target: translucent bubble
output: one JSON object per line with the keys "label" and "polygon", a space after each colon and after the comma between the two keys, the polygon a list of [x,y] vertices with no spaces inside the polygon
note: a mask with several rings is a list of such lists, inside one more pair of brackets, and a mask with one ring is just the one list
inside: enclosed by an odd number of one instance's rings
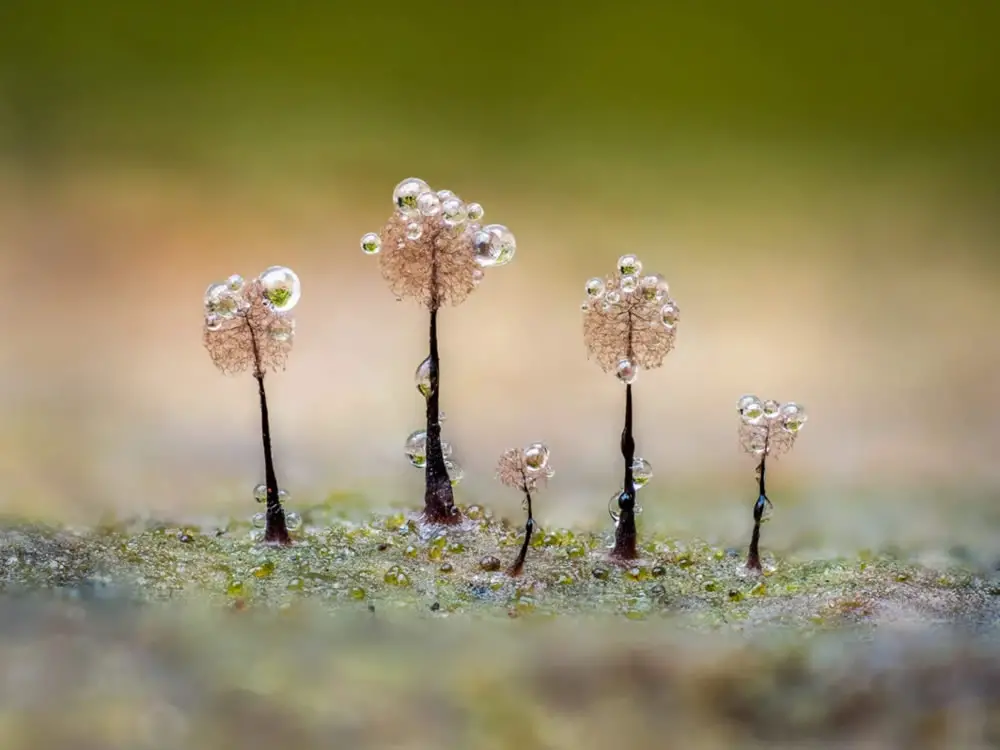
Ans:
{"label": "translucent bubble", "polygon": [[244,288],[245,282],[242,276],[238,274],[233,274],[227,279],[226,284],[230,292],[237,294],[241,292]]}
{"label": "translucent bubble", "polygon": [[599,299],[605,294],[605,285],[604,280],[598,277],[594,277],[587,281],[585,287],[585,293],[589,299]]}
{"label": "translucent bubble", "polygon": [[265,299],[272,309],[278,312],[288,312],[296,306],[301,296],[301,285],[298,276],[289,268],[282,266],[272,266],[264,271],[259,277]]}
{"label": "translucent bubble", "polygon": [[[621,511],[621,501],[623,497],[629,497],[623,490],[619,490],[610,497],[608,505],[608,512],[616,527],[620,519]],[[638,515],[642,513],[642,508],[635,497],[633,500],[633,514]]]}
{"label": "translucent bubble", "polygon": [[360,244],[362,251],[367,255],[374,255],[379,253],[381,249],[381,240],[378,234],[373,232],[369,232],[362,236]]}
{"label": "translucent bubble", "polygon": [[652,274],[643,277],[640,281],[640,288],[643,298],[648,301],[655,302],[661,302],[666,298],[668,290],[667,282],[658,274]]}
{"label": "translucent bubble", "polygon": [[775,400],[768,400],[763,403],[762,409],[763,408],[764,417],[769,420],[777,418],[780,414],[781,408],[780,404]]}
{"label": "translucent bubble", "polygon": [[484,272],[479,268],[475,268],[472,272],[472,278],[474,285],[478,286],[484,278]]}
{"label": "translucent bubble", "polygon": [[446,458],[450,457],[453,452],[453,448],[451,444],[447,441],[441,440],[441,446],[442,456]]}
{"label": "translucent bubble", "polygon": [[742,406],[741,411],[742,418],[745,423],[751,425],[758,424],[764,416],[764,409],[759,399],[753,396],[753,400],[747,400],[745,403],[741,401]]}
{"label": "translucent bubble", "polygon": [[393,201],[396,208],[403,216],[412,217],[419,215],[419,209],[417,203],[420,195],[430,190],[428,184],[420,179],[411,177],[400,182],[395,188],[393,194]]}
{"label": "translucent bubble", "polygon": [[516,251],[516,240],[514,235],[506,226],[499,224],[491,224],[483,227],[483,230],[488,232],[493,237],[493,254],[495,266],[502,266],[507,264],[514,258]]}
{"label": "translucent bubble", "polygon": [[205,317],[205,326],[208,331],[219,331],[223,326],[223,319],[219,314],[212,312],[214,313],[208,313]]}
{"label": "translucent bubble", "polygon": [[590,303],[585,301],[586,302],[581,303],[580,310],[585,313],[587,312],[591,309],[591,305]]}
{"label": "translucent bubble", "polygon": [[416,222],[414,222],[407,225],[406,230],[406,236],[409,240],[414,241],[419,240],[423,233],[423,228],[421,224]]}
{"label": "translucent bubble", "polygon": [[638,365],[628,358],[623,358],[619,360],[616,369],[616,375],[623,383],[630,384],[635,381],[638,371]]}
{"label": "translucent bubble", "polygon": [[450,197],[442,202],[442,216],[445,224],[449,226],[456,226],[465,222],[467,217],[467,209],[464,203],[457,197]]}
{"label": "translucent bubble", "polygon": [[632,464],[633,482],[634,488],[637,490],[645,486],[653,476],[652,468],[650,462],[640,457],[635,457]]}
{"label": "translucent bubble", "polygon": [[442,210],[442,200],[434,192],[426,192],[419,195],[417,201],[417,207],[421,215],[429,217],[439,214]]}
{"label": "translucent bubble", "polygon": [[283,489],[278,489],[278,502],[284,504],[291,497],[289,492]]}
{"label": "translucent bubble", "polygon": [[257,502],[261,503],[266,502],[267,496],[267,487],[265,483],[260,483],[254,487],[254,497]]}
{"label": "translucent bubble", "polygon": [[423,468],[426,464],[426,432],[423,430],[418,430],[411,433],[405,442],[404,451],[411,464],[417,468]]}
{"label": "translucent bubble", "polygon": [[636,291],[638,284],[637,276],[631,275],[626,275],[621,277],[620,284],[619,284],[621,292],[626,295],[631,294]]}
{"label": "translucent bubble", "polygon": [[469,221],[480,221],[484,215],[484,210],[480,203],[469,203],[466,207],[467,217]]}
{"label": "translucent bubble", "polygon": [[661,317],[664,327],[671,329],[675,328],[679,320],[679,310],[675,304],[671,303],[666,303],[661,310]]}
{"label": "translucent bubble", "polygon": [[281,319],[274,321],[269,330],[270,335],[274,340],[282,343],[290,341],[294,337],[295,321],[290,319]]}
{"label": "translucent bubble", "polygon": [[495,265],[493,241],[492,235],[487,231],[480,229],[473,234],[472,245],[476,263],[482,267],[490,267]]}
{"label": "translucent bubble", "polygon": [[255,528],[264,528],[266,525],[266,514],[263,512],[258,512],[253,515],[251,520],[252,524]]}
{"label": "translucent bubble", "polygon": [[442,202],[450,198],[456,197],[453,191],[447,189],[443,189],[437,191],[436,195]]}
{"label": "translucent bubble", "polygon": [[414,377],[417,390],[426,398],[431,394],[431,360],[428,355],[418,366],[415,372]]}
{"label": "translucent bubble", "polygon": [[529,472],[534,473],[542,471],[546,469],[549,458],[549,450],[545,444],[540,442],[536,442],[529,445],[524,451],[524,459],[525,469]]}
{"label": "translucent bubble", "polygon": [[285,513],[285,522],[287,530],[291,532],[297,531],[302,525],[302,516],[298,513],[293,511]]}
{"label": "translucent bubble", "polygon": [[788,402],[781,407],[781,417],[784,429],[789,432],[794,434],[801,430],[808,418],[804,408],[793,402]]}
{"label": "translucent bubble", "polygon": [[621,295],[616,289],[612,289],[607,291],[604,298],[606,302],[610,305],[618,304],[621,300]]}
{"label": "translucent bubble", "polygon": [[751,394],[746,394],[741,396],[738,402],[738,411],[741,415],[746,407],[754,402],[759,400],[755,395]]}
{"label": "translucent bubble", "polygon": [[224,320],[232,318],[238,313],[238,300],[231,290],[226,282],[212,284],[207,288],[204,299],[205,313],[215,314]]}
{"label": "translucent bubble", "polygon": [[767,444],[767,440],[764,432],[754,431],[750,436],[748,440],[748,447],[751,452],[756,455],[762,455],[765,451]]}
{"label": "translucent bubble", "polygon": [[621,256],[618,260],[618,270],[620,275],[624,276],[628,275],[637,276],[642,273],[642,262],[634,255],[629,254]]}
{"label": "translucent bubble", "polygon": [[464,470],[459,463],[451,459],[447,459],[445,462],[445,466],[452,485],[457,485],[464,477]]}

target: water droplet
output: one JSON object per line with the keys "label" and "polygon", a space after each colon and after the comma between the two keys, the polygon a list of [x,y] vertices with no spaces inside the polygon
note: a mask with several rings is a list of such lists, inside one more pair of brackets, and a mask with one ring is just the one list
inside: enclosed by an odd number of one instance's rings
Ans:
{"label": "water droplet", "polygon": [[744,422],[753,425],[759,423],[763,417],[764,413],[763,406],[760,401],[755,396],[748,399],[741,399],[741,415]]}
{"label": "water droplet", "polygon": [[227,279],[226,284],[230,292],[237,294],[243,291],[245,282],[242,276],[238,274],[233,274]]}
{"label": "water droplet", "polygon": [[661,302],[666,298],[668,291],[668,283],[658,274],[652,274],[643,277],[640,281],[640,287],[643,298],[648,301],[657,302]]}
{"label": "water droplet", "polygon": [[484,278],[484,273],[481,268],[475,268],[472,272],[472,277],[474,285],[478,286]]}
{"label": "water droplet", "polygon": [[490,267],[495,265],[495,259],[493,255],[493,244],[492,237],[489,232],[481,229],[473,233],[472,243],[472,247],[476,263],[482,267]]}
{"label": "water droplet", "polygon": [[484,215],[484,210],[480,203],[469,203],[466,208],[468,221],[480,221]]}
{"label": "water droplet", "polygon": [[618,270],[620,275],[625,276],[629,275],[636,276],[642,273],[642,262],[634,255],[629,254],[621,256],[618,260]]}
{"label": "water droplet", "polygon": [[283,489],[278,489],[278,502],[284,504],[290,497],[290,493]]}
{"label": "water droplet", "polygon": [[[609,514],[617,528],[620,518],[621,512],[621,503],[624,498],[628,498],[628,494],[622,490],[619,490],[613,494],[609,500],[608,509]],[[633,515],[638,515],[642,513],[642,508],[637,499],[633,497]]]}
{"label": "water droplet", "polygon": [[430,217],[441,213],[442,209],[442,200],[434,192],[426,192],[419,195],[417,201],[417,207],[420,213],[424,216]]}
{"label": "water droplet", "polygon": [[529,445],[524,451],[524,462],[526,471],[533,473],[543,471],[547,466],[549,458],[549,450],[545,444],[540,442],[536,442]]}
{"label": "water droplet", "polygon": [[417,468],[423,468],[426,464],[426,432],[423,430],[417,430],[410,434],[407,439],[405,444],[404,451],[411,464]]}
{"label": "water droplet", "polygon": [[507,264],[514,258],[516,251],[516,240],[514,235],[506,226],[499,224],[490,224],[482,228],[492,236],[494,264],[496,266],[502,266]]}
{"label": "water droplet", "polygon": [[622,293],[627,295],[633,293],[637,289],[638,283],[637,277],[633,275],[626,275],[621,277],[619,286]]}
{"label": "water droplet", "polygon": [[633,487],[637,490],[645,486],[653,476],[652,468],[650,462],[640,457],[635,457],[632,465],[633,479]]}
{"label": "water droplet", "polygon": [[804,408],[793,402],[788,402],[781,407],[781,416],[784,429],[788,432],[794,434],[801,430],[808,418]]}
{"label": "water droplet", "polygon": [[771,420],[777,418],[779,415],[781,410],[781,406],[778,401],[771,399],[773,400],[768,400],[763,403],[763,412],[765,418]]}
{"label": "water droplet", "polygon": [[445,466],[449,476],[452,485],[455,486],[464,478],[464,470],[458,462],[451,459],[445,459]]}
{"label": "water droplet", "polygon": [[673,329],[679,320],[679,310],[675,304],[671,303],[666,303],[661,310],[661,316],[664,327],[668,329]]}
{"label": "water droplet", "polygon": [[598,277],[595,277],[588,280],[585,285],[585,292],[588,298],[594,300],[600,299],[605,294],[605,285],[604,280]]}
{"label": "water droplet", "polygon": [[742,414],[746,407],[756,401],[759,401],[758,397],[752,394],[746,394],[741,396],[738,402],[738,411],[742,416]]}
{"label": "water droplet", "polygon": [[264,271],[259,277],[265,299],[272,309],[278,312],[288,312],[296,306],[301,296],[301,286],[299,278],[292,269],[282,266],[272,266]]}
{"label": "water droplet", "polygon": [[205,317],[205,326],[208,331],[217,331],[221,329],[223,325],[223,318],[216,313],[208,313]]}
{"label": "water droplet", "polygon": [[606,292],[604,299],[610,308],[610,306],[618,304],[621,300],[621,296],[617,289],[611,289]]}
{"label": "water droplet", "polygon": [[287,530],[291,532],[297,531],[302,525],[302,518],[300,514],[294,511],[285,513],[285,521]]}
{"label": "water droplet", "polygon": [[589,311],[591,307],[590,303],[585,301],[586,302],[581,303],[580,310],[585,313]]}
{"label": "water droplet", "polygon": [[442,440],[441,445],[442,457],[446,458],[450,457],[453,453],[453,448],[451,444],[447,441]]}
{"label": "water droplet", "polygon": [[407,225],[406,232],[406,236],[409,240],[414,241],[419,240],[423,233],[423,228],[421,224],[416,222],[414,222]]}
{"label": "water droplet", "polygon": [[467,217],[467,209],[464,203],[457,197],[450,197],[442,202],[442,216],[445,224],[449,226],[456,226],[465,222]]}
{"label": "water droplet", "polygon": [[453,191],[446,189],[441,189],[435,193],[442,202],[449,198],[455,197],[455,193]]}
{"label": "water droplet", "polygon": [[638,365],[628,358],[623,358],[619,360],[616,369],[616,375],[623,383],[630,384],[635,381],[638,371]]}
{"label": "water droplet", "polygon": [[764,453],[767,443],[765,433],[755,431],[749,437],[747,445],[748,449],[755,455],[761,455]]}
{"label": "water droplet", "polygon": [[393,201],[396,209],[401,214],[407,217],[414,217],[420,214],[417,203],[420,195],[430,190],[428,184],[421,179],[411,177],[400,182],[395,188],[393,194]]}
{"label": "water droplet", "polygon": [[266,525],[266,514],[263,512],[258,512],[253,515],[251,520],[254,527],[257,528],[264,528]]}
{"label": "water droplet", "polygon": [[289,341],[294,337],[295,321],[291,319],[281,318],[272,323],[270,330],[270,336],[276,341],[284,343]]}
{"label": "water droplet", "polygon": [[431,360],[428,355],[418,366],[415,372],[414,377],[417,390],[427,399],[431,393]]}
{"label": "water droplet", "polygon": [[439,411],[439,415],[438,419],[439,423],[442,423],[446,421],[446,413],[442,410],[443,411]]}
{"label": "water droplet", "polygon": [[373,232],[370,232],[362,236],[360,244],[363,253],[367,255],[374,255],[379,253],[381,249],[381,240],[378,234]]}
{"label": "water droplet", "polygon": [[237,315],[239,308],[237,296],[229,289],[228,282],[212,283],[207,289],[204,298],[204,305],[206,313],[218,315],[220,319],[225,320],[230,319]]}
{"label": "water droplet", "polygon": [[265,483],[260,483],[254,487],[254,497],[257,502],[261,503],[266,502],[267,496],[267,487]]}

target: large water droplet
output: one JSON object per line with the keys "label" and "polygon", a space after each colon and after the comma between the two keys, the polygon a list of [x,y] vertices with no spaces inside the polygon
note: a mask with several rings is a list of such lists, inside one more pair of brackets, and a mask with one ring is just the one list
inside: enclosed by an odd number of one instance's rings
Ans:
{"label": "large water droplet", "polygon": [[776,418],[780,415],[781,407],[778,401],[772,399],[764,402],[762,406],[765,419],[771,420]]}
{"label": "large water droplet", "polygon": [[442,217],[445,224],[449,226],[456,226],[465,222],[467,217],[467,209],[464,203],[457,197],[450,197],[442,202]]}
{"label": "large water droplet", "polygon": [[265,299],[271,308],[278,312],[288,312],[296,306],[301,296],[301,286],[299,278],[290,268],[282,266],[272,266],[264,271],[259,278]]}
{"label": "large water droplet", "polygon": [[419,195],[417,201],[417,208],[422,215],[430,217],[441,213],[442,209],[442,199],[436,194],[432,192],[426,192]]}
{"label": "large water droplet", "polygon": [[445,466],[452,485],[457,485],[464,477],[464,470],[458,462],[452,459],[445,459]]}
{"label": "large water droplet", "polygon": [[507,264],[514,258],[516,251],[516,240],[514,235],[506,226],[499,224],[491,224],[483,227],[483,230],[488,232],[493,237],[493,254],[495,266],[502,266]]}
{"label": "large water droplet", "polygon": [[426,430],[416,430],[409,435],[404,446],[404,451],[411,464],[417,468],[423,468],[426,464]]}
{"label": "large water droplet", "polygon": [[633,482],[633,487],[637,490],[643,487],[649,482],[653,475],[652,468],[650,462],[643,458],[635,457],[632,464]]}
{"label": "large water droplet", "polygon": [[237,294],[241,293],[243,291],[245,284],[244,278],[238,274],[233,274],[227,279],[226,284],[230,292]]}
{"label": "large water droplet", "polygon": [[418,366],[414,375],[415,384],[418,391],[427,399],[431,393],[431,359],[428,355]]}
{"label": "large water droplet", "polygon": [[738,401],[738,412],[742,415],[746,407],[756,401],[759,401],[758,397],[752,394],[744,394]]}
{"label": "large water droplet", "polygon": [[420,179],[411,177],[400,182],[395,188],[393,194],[393,200],[396,210],[406,217],[414,217],[420,214],[417,203],[420,195],[430,190],[428,184]]}
{"label": "large water droplet", "polygon": [[291,497],[289,492],[283,489],[278,489],[278,499],[279,503],[284,504]]}
{"label": "large water droplet", "polygon": [[212,283],[207,289],[204,298],[205,313],[218,315],[223,320],[232,319],[238,312],[239,306],[237,297],[230,289],[227,282]]}
{"label": "large water droplet", "polygon": [[752,397],[753,399],[741,400],[741,415],[744,422],[751,425],[759,424],[764,414],[763,406],[758,398]]}
{"label": "large water droplet", "polygon": [[797,433],[804,425],[808,418],[804,408],[793,402],[788,402],[781,407],[781,417],[784,429],[788,432],[793,433]]}
{"label": "large water droplet", "polygon": [[270,335],[274,340],[282,343],[290,341],[294,337],[295,324],[294,320],[285,318],[274,321],[269,330]]}
{"label": "large water droplet", "polygon": [[657,274],[651,274],[641,278],[640,283],[641,294],[645,300],[653,302],[661,302],[666,298],[668,291],[668,285],[661,275]]}
{"label": "large water droplet", "polygon": [[267,487],[265,483],[260,483],[254,487],[254,497],[257,502],[261,503],[266,502],[267,496]]}
{"label": "large water droplet", "polygon": [[297,531],[302,525],[302,516],[298,513],[293,511],[285,513],[285,522],[287,530],[291,532]]}
{"label": "large water droplet", "polygon": [[595,277],[588,280],[585,285],[585,292],[588,298],[588,299],[595,300],[599,299],[605,294],[605,285],[604,280],[598,277]]}
{"label": "large water droplet", "polygon": [[264,528],[266,525],[266,514],[263,512],[258,512],[253,515],[251,520],[252,524],[255,528]]}
{"label": "large water droplet", "polygon": [[622,293],[628,295],[636,291],[638,284],[637,276],[632,275],[626,275],[621,277],[619,284]]}
{"label": "large water droplet", "polygon": [[381,249],[381,240],[378,234],[373,232],[369,232],[362,236],[360,244],[363,253],[367,255],[374,255],[379,253]]}
{"label": "large water droplet", "polygon": [[661,310],[661,317],[663,325],[668,329],[672,329],[675,328],[679,320],[679,310],[675,304],[671,303],[666,303]]}
{"label": "large water droplet", "polygon": [[620,275],[625,276],[629,275],[638,276],[642,271],[643,266],[640,260],[635,255],[629,254],[621,256],[618,260],[618,270]]}
{"label": "large water droplet", "polygon": [[621,301],[621,297],[620,292],[616,289],[609,289],[606,293],[604,297],[604,301],[610,306],[616,305]]}
{"label": "large water droplet", "polygon": [[419,240],[423,233],[423,228],[421,224],[417,222],[414,222],[407,225],[406,230],[406,236],[409,240],[414,241]]}
{"label": "large water droplet", "polygon": [[524,451],[524,459],[525,469],[529,472],[533,473],[540,472],[546,469],[549,459],[549,449],[544,443],[536,442],[529,445]]}
{"label": "large water droplet", "polygon": [[470,203],[466,205],[467,219],[470,221],[480,221],[484,215],[484,208],[478,203]]}
{"label": "large water droplet", "polygon": [[638,371],[638,365],[628,358],[623,358],[619,360],[616,369],[616,375],[623,383],[630,384],[635,381]]}

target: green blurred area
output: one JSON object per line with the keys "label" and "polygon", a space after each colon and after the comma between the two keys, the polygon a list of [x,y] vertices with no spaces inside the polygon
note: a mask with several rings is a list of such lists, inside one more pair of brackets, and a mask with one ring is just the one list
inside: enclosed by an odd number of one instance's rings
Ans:
{"label": "green blurred area", "polygon": [[771,2],[483,3],[231,2],[133,3],[103,0],[84,3],[8,0],[0,5],[0,160],[32,169],[113,160],[235,172],[363,174],[396,180],[400,158],[415,165],[471,159],[476,167],[539,180],[586,163],[670,164],[726,158],[734,145],[769,146],[793,159],[960,158],[971,175],[995,178],[1000,102],[992,93],[1000,69],[996,44],[1000,5],[989,0],[944,3],[922,0],[854,4]]}

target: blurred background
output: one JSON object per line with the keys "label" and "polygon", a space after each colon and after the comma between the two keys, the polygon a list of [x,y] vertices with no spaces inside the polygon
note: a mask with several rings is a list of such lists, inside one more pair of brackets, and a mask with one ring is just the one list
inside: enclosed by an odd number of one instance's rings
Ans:
{"label": "blurred background", "polygon": [[504,448],[547,440],[557,475],[538,506],[543,524],[607,524],[606,502],[618,485],[623,388],[584,356],[579,308],[586,278],[610,272],[619,255],[631,251],[668,279],[682,312],[676,348],[660,370],[641,373],[636,385],[638,451],[656,472],[643,496],[646,522],[673,532],[743,543],[755,494],[752,459],[738,451],[735,403],[743,392],[801,402],[811,417],[795,449],[772,469],[770,491],[778,516],[767,532],[773,545],[837,549],[891,543],[993,545],[999,527],[1000,311],[1000,100],[994,94],[1000,61],[995,41],[1000,6],[989,1],[888,0],[880,4],[539,2],[394,4],[333,2],[149,3],[5,0],[0,6],[0,251],[12,290],[0,296],[5,325],[0,353],[0,505],[5,512],[86,522],[104,514],[249,515],[262,464],[253,378],[220,376],[201,347],[202,295],[208,282],[285,263],[303,278],[296,347],[286,372],[268,378],[279,479],[300,505],[321,501],[332,492],[359,493],[375,506],[421,504],[423,477],[402,456],[403,439],[422,424],[422,403],[411,376],[426,352],[426,312],[395,301],[357,240],[389,218],[393,185],[411,175],[484,204],[488,221],[508,224],[519,239],[517,257],[441,320],[444,428],[467,474],[458,496],[516,513],[519,499],[495,485],[492,468]]}

